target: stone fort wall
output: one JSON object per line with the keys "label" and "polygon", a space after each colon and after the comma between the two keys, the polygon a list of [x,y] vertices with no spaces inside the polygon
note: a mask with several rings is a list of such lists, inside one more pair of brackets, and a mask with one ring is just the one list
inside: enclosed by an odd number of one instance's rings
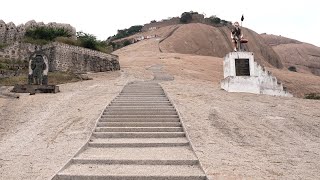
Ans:
{"label": "stone fort wall", "polygon": [[29,61],[34,54],[39,53],[45,55],[48,59],[49,67],[49,71],[69,71],[79,73],[90,72],[98,72],[118,70],[120,69],[119,59],[117,55],[108,54],[80,47],[65,44],[56,42],[41,46],[27,43],[15,42],[10,45],[0,50],[0,59],[6,59],[14,61],[16,60]]}
{"label": "stone fort wall", "polygon": [[42,22],[37,22],[33,20],[27,22],[27,23],[16,26],[14,23],[10,22],[6,24],[3,20],[0,20],[0,43],[3,44],[10,44],[16,41],[21,41],[23,38],[25,34],[26,30],[38,27],[43,27],[62,28],[69,32],[75,39],[76,35],[76,29],[70,25],[68,24],[59,23],[51,22],[47,24],[45,24]]}

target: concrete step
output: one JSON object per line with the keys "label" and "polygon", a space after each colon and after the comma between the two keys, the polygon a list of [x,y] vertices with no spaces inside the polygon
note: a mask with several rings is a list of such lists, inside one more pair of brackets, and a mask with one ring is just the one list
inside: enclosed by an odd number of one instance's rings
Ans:
{"label": "concrete step", "polygon": [[124,110],[128,111],[137,110],[174,110],[176,109],[172,106],[159,106],[161,107],[157,106],[108,106],[105,110],[105,111],[109,110],[120,111]]}
{"label": "concrete step", "polygon": [[108,117],[104,117],[100,118],[99,122],[133,122],[131,123],[138,122],[149,122],[151,123],[156,122],[160,123],[165,122],[180,122],[180,119],[177,117],[138,117],[134,116],[130,117],[116,117],[106,116]]}
{"label": "concrete step", "polygon": [[[189,142],[183,143],[156,143],[158,142],[150,143],[138,143],[140,142],[134,143],[103,143],[89,142],[89,147],[104,148],[108,148],[125,147],[134,147],[138,148],[147,147],[167,147],[184,146],[188,146],[189,144]],[[168,139],[170,139],[169,137]]]}
{"label": "concrete step", "polygon": [[89,147],[75,158],[89,158],[94,159],[101,158],[99,159],[118,160],[197,160],[197,158],[192,150],[189,146],[174,146],[172,147],[143,147],[139,148],[133,147],[129,147],[107,148],[99,148]]}
{"label": "concrete step", "polygon": [[163,94],[157,95],[151,95],[137,94],[123,94],[120,96],[116,96],[119,97],[165,97],[167,96]]}
{"label": "concrete step", "polygon": [[140,97],[134,96],[119,96],[114,99],[168,99],[167,97],[163,96],[143,96],[145,97],[139,96]]}
{"label": "concrete step", "polygon": [[97,127],[180,127],[182,126],[180,122],[98,122],[97,125]]}
{"label": "concrete step", "polygon": [[149,89],[143,88],[126,88],[121,91],[122,93],[129,92],[140,92],[138,93],[143,92],[164,92],[163,89],[159,88],[147,88]]}
{"label": "concrete step", "polygon": [[183,131],[182,127],[96,127],[95,130],[95,132],[183,132]]}
{"label": "concrete step", "polygon": [[92,135],[96,138],[172,138],[181,137],[185,137],[185,133],[183,132],[93,132]]}
{"label": "concrete step", "polygon": [[83,164],[115,164],[134,165],[195,165],[199,164],[199,161],[197,160],[129,160],[115,160],[96,158],[73,158],[72,161],[72,163]]}
{"label": "concrete step", "polygon": [[108,119],[115,118],[179,118],[178,115],[149,115],[145,114],[147,115],[103,115],[100,117],[105,118],[110,118]]}
{"label": "concrete step", "polygon": [[126,91],[121,91],[121,93],[126,93],[130,94],[130,93],[145,94],[164,94],[163,90],[124,90]]}
{"label": "concrete step", "polygon": [[144,100],[146,99],[134,100],[127,99],[125,100],[114,100],[111,102],[124,103],[169,103],[170,101],[166,99],[167,100]]}
{"label": "concrete step", "polygon": [[168,101],[168,98],[162,97],[142,97],[138,98],[128,97],[118,97],[120,98],[116,98],[112,101]]}
{"label": "concrete step", "polygon": [[173,106],[166,104],[168,105],[156,106],[119,106],[115,105],[109,106],[103,111],[108,111],[112,110],[117,111],[122,111],[124,110],[129,111],[138,110],[147,111],[145,110],[152,111],[162,111],[160,110],[169,111],[167,110],[175,111],[175,108]]}
{"label": "concrete step", "polygon": [[166,95],[164,93],[156,92],[121,92],[120,95]]}
{"label": "concrete step", "polygon": [[161,111],[157,110],[150,110],[146,111],[106,111],[102,114],[105,115],[142,115],[140,116],[145,115],[177,115],[177,112],[173,110],[166,111],[164,110]]}
{"label": "concrete step", "polygon": [[158,107],[167,106],[171,106],[173,105],[169,102],[147,102],[143,103],[139,102],[111,102],[110,106],[160,106]]}
{"label": "concrete step", "polygon": [[98,147],[102,148],[102,147],[106,148],[119,147],[163,147],[184,146],[188,146],[189,144],[188,140],[184,137],[179,137],[181,138],[94,138],[90,139],[89,143],[89,147]]}
{"label": "concrete step", "polygon": [[58,173],[52,180],[115,180],[206,180],[206,177],[203,172],[198,165],[139,165],[109,164],[88,164],[74,163],[76,164],[71,164],[71,166],[67,168],[62,172]]}

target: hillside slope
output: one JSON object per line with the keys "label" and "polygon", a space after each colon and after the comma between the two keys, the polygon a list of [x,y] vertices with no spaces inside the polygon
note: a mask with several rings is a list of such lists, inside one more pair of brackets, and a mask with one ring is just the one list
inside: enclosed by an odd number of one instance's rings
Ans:
{"label": "hillside slope", "polygon": [[[114,53],[130,59],[130,63],[135,63],[134,58],[139,54],[143,54],[149,59],[144,59],[145,63],[153,64],[152,59],[162,59],[167,53],[171,54],[170,63],[174,63],[174,66],[170,65],[167,69],[173,73],[180,73],[187,77],[198,76],[200,75],[207,80],[211,80],[218,85],[223,76],[222,57],[233,49],[229,35],[230,31],[228,27],[214,27],[197,23],[191,24],[182,24],[164,27],[141,33],[128,37],[130,39],[134,39],[143,36],[156,36],[152,38],[152,43],[147,39],[141,41],[118,50]],[[278,68],[282,66],[282,56],[278,56],[269,44],[281,43],[288,44],[296,43],[300,46],[299,41],[286,38],[276,39],[275,40],[262,38],[260,35],[249,29],[243,28],[245,37],[250,41],[246,47],[248,51],[253,51],[255,55],[255,60],[264,66],[277,77],[279,81],[284,83],[290,93],[297,97],[304,97],[305,94],[312,93],[320,93],[320,78],[311,74],[309,71],[303,72],[298,69],[299,73],[287,71],[287,66],[293,65],[288,62],[284,68]],[[197,55],[203,55],[201,59],[207,57],[205,61],[190,60],[191,57],[195,57]],[[190,63],[183,62],[181,58],[175,58],[174,54],[178,54],[177,57],[183,56],[188,58]],[[215,65],[211,65],[210,59],[218,56],[219,61],[215,61]],[[146,70],[137,65],[136,73]],[[120,63],[122,67],[127,65],[125,61]],[[317,54],[317,47],[315,47],[314,54]],[[188,72],[184,69],[187,65]],[[197,69],[202,71],[196,73]]]}
{"label": "hillside slope", "polygon": [[[219,57],[224,57],[228,52],[232,51],[232,46],[230,34],[230,27],[225,26],[221,27],[215,27],[203,24],[197,23],[188,24],[182,25],[169,37],[160,43],[160,47],[163,52],[190,54]],[[248,44],[246,46],[247,51],[254,52],[255,56],[255,60],[264,66],[268,67],[272,67],[281,68],[283,67],[279,57],[269,45],[264,42],[260,35],[249,29],[243,28],[244,37],[249,40]]]}
{"label": "hillside slope", "polygon": [[298,72],[307,73],[311,73],[315,75],[320,76],[320,47],[315,46],[310,44],[299,42],[299,41],[280,36],[264,34],[260,35],[265,41],[268,45],[269,44],[280,57],[282,63],[286,69],[291,66],[297,67],[296,68]]}

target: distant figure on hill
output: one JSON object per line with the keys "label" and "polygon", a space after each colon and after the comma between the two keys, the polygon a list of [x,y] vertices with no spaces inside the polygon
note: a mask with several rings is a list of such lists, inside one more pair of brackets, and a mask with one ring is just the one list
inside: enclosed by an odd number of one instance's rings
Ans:
{"label": "distant figure on hill", "polygon": [[234,47],[234,51],[237,52],[235,51],[240,51],[241,49],[241,43],[245,43],[248,41],[241,38],[243,38],[243,35],[239,26],[239,24],[240,23],[236,22],[234,23],[234,27],[231,32],[231,37]]}

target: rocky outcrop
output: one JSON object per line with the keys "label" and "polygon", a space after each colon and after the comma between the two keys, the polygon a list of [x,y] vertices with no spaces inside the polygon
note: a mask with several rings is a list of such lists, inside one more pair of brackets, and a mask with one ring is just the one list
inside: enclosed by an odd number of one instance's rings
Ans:
{"label": "rocky outcrop", "polygon": [[296,71],[299,72],[317,75],[320,76],[320,47],[315,46],[311,44],[301,42],[288,38],[281,36],[262,34],[262,38],[264,39],[266,43],[270,45],[275,52],[280,55],[280,59],[286,69],[290,67],[295,67]]}
{"label": "rocky outcrop", "polygon": [[[159,46],[163,52],[190,54],[204,55],[207,56],[223,57],[232,50],[232,43],[230,35],[230,27],[226,26],[218,27],[210,26],[205,24],[197,23],[191,23],[189,24],[181,25],[171,36],[167,38],[159,44]],[[244,38],[248,39],[249,41],[245,46],[246,51],[254,52],[255,56],[255,60],[260,64],[267,67],[271,67],[282,68],[283,66],[277,53],[267,44],[264,41],[257,33],[251,30],[246,28],[242,28],[243,30]]]}

